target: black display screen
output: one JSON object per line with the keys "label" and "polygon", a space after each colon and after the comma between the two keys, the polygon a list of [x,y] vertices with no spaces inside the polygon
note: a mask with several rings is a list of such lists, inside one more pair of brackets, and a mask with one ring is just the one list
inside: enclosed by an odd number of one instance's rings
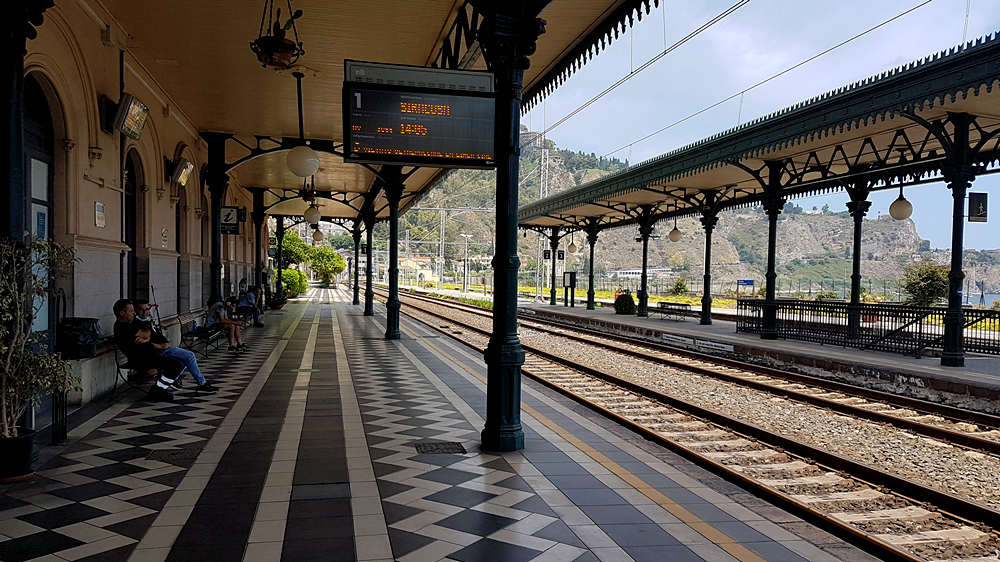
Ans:
{"label": "black display screen", "polygon": [[354,82],[344,84],[344,153],[346,162],[395,164],[419,166],[486,169],[495,167],[494,142],[494,120],[495,102],[492,94],[487,93],[435,90]]}

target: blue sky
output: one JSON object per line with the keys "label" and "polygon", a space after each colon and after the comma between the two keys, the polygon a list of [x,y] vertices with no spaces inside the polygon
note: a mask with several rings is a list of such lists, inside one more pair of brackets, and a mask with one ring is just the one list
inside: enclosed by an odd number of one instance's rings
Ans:
{"label": "blue sky", "polygon": [[[968,41],[1000,30],[1000,2],[994,0],[839,0],[832,2],[792,0],[751,0],[735,12],[664,57],[598,101],[549,132],[548,137],[563,148],[639,162],[822,93],[959,44],[965,34]],[[694,2],[667,0],[578,72],[521,120],[534,131],[550,126],[678,40],[738,2],[734,0],[701,0]],[[943,183],[908,188],[905,195],[914,205],[913,217],[919,234],[937,248],[950,248],[952,198]],[[1000,248],[996,224],[1000,219],[1000,174],[984,176],[975,182],[972,191],[988,192],[995,209],[989,223],[965,223],[966,248]],[[917,6],[913,11],[825,55],[698,116],[636,144],[636,140],[702,110],[831,47]],[[794,201],[805,209],[829,204],[833,211],[845,210],[846,193]],[[872,211],[886,212],[898,193],[886,191],[871,195]]]}

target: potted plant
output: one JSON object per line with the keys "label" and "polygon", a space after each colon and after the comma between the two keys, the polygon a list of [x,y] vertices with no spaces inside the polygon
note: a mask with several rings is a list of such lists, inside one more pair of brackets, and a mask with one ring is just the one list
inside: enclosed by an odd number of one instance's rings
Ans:
{"label": "potted plant", "polygon": [[280,294],[277,292],[269,292],[265,299],[265,303],[267,307],[273,310],[278,310],[282,308],[287,302],[287,296],[284,294]]}
{"label": "potted plant", "polygon": [[52,273],[74,262],[74,249],[47,241],[35,239],[28,246],[8,240],[0,242],[0,282],[0,481],[15,480],[30,477],[34,431],[19,429],[18,422],[28,409],[37,405],[43,393],[74,390],[77,381],[71,372],[69,362],[50,352],[46,332],[34,332],[33,326],[42,306],[48,306],[44,296],[48,291]]}
{"label": "potted plant", "polygon": [[288,68],[303,52],[300,44],[286,38],[287,31],[293,29],[295,21],[303,16],[302,10],[296,10],[286,22],[282,23],[280,17],[281,9],[279,8],[276,13],[276,17],[272,27],[268,29],[266,34],[260,36],[251,43],[251,48],[264,67],[270,66],[278,68]]}

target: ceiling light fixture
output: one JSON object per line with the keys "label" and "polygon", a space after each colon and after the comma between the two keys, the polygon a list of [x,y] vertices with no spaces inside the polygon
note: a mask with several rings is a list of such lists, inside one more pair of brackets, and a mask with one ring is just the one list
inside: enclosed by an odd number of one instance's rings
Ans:
{"label": "ceiling light fixture", "polygon": [[675,217],[674,224],[674,228],[670,231],[668,235],[668,239],[672,242],[676,242],[680,241],[682,237],[682,233],[677,227],[677,218]]}
{"label": "ceiling light fixture", "polygon": [[320,162],[318,154],[306,144],[304,137],[303,102],[302,101],[302,79],[305,75],[299,71],[292,74],[296,78],[297,84],[298,118],[299,130],[299,139],[302,144],[298,145],[288,152],[286,159],[287,166],[292,173],[300,177],[310,177],[318,171]]}
{"label": "ceiling light fixture", "polygon": [[310,205],[308,209],[303,213],[303,217],[309,224],[313,225],[317,225],[321,218],[321,213],[318,208],[314,205]]}

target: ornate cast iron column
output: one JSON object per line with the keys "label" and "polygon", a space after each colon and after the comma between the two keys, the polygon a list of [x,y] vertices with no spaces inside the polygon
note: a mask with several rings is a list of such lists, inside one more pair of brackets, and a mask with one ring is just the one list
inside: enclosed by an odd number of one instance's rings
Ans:
{"label": "ornate cast iron column", "polygon": [[374,316],[374,297],[372,273],[373,265],[373,249],[374,237],[373,230],[375,225],[376,219],[373,211],[364,217],[364,221],[366,234],[367,253],[366,258],[366,280],[364,316]]}
{"label": "ornate cast iron column", "polygon": [[848,305],[848,338],[855,339],[860,335],[861,303],[860,299],[861,289],[861,252],[862,222],[872,203],[866,200],[870,192],[865,188],[853,188],[848,190],[852,198],[846,205],[854,221],[853,235],[851,288],[850,301]]}
{"label": "ornate cast iron column", "polygon": [[[648,253],[649,239],[653,231],[653,225],[651,221],[646,224],[640,224],[639,231],[642,243],[642,266],[638,299],[637,316],[642,317],[648,317]],[[648,222],[645,218],[643,222]],[[645,216],[647,211],[644,211]]]}
{"label": "ornate cast iron column", "polygon": [[949,275],[948,308],[944,318],[944,335],[941,365],[945,366],[964,367],[964,328],[965,320],[962,304],[962,287],[965,275],[963,269],[965,204],[967,191],[974,181],[978,168],[971,164],[974,155],[969,143],[970,129],[973,119],[971,115],[950,113],[949,117],[954,127],[952,145],[948,155],[948,163],[942,170],[943,176],[953,194],[953,224],[951,258],[951,268]]}
{"label": "ornate cast iron column", "polygon": [[282,274],[283,268],[283,260],[282,256],[283,240],[285,233],[284,215],[277,215],[276,218],[277,223],[276,228],[276,240],[277,244],[276,255],[276,267],[277,271],[276,278],[276,291],[280,298],[284,297],[283,280]]}
{"label": "ornate cast iron column", "polygon": [[550,250],[551,254],[551,275],[550,298],[550,306],[557,306],[557,290],[556,286],[557,280],[557,275],[556,271],[558,262],[557,258],[560,239],[559,228],[554,226],[552,233],[549,237]]}
{"label": "ornate cast iron column", "polygon": [[588,283],[587,304],[586,310],[595,310],[596,306],[595,299],[595,276],[594,272],[595,248],[598,238],[598,230],[596,222],[590,222],[587,227],[587,240],[589,247]]}
{"label": "ornate cast iron column", "polygon": [[211,251],[209,305],[222,300],[222,271],[223,267],[221,261],[222,248],[221,239],[221,206],[228,187],[229,177],[226,171],[226,140],[232,136],[225,133],[205,132],[200,135],[207,141],[208,157],[207,182],[211,198]]}
{"label": "ornate cast iron column", "polygon": [[519,121],[524,70],[530,66],[529,56],[535,51],[535,42],[544,29],[544,21],[536,17],[550,0],[495,2],[484,0],[472,0],[473,5],[487,17],[480,29],[479,39],[486,61],[496,80],[495,145],[497,172],[496,254],[492,263],[495,274],[493,329],[485,355],[488,376],[486,422],[482,434],[482,447],[488,450],[511,451],[524,448],[524,437],[520,420],[520,400],[521,366],[524,361],[524,354],[517,332],[517,274],[520,264],[517,252],[517,221],[520,144]]}
{"label": "ornate cast iron column", "polygon": [[712,306],[713,300],[711,294],[711,276],[712,244],[712,235],[718,220],[717,212],[711,211],[703,211],[703,215],[700,219],[705,232],[705,246],[704,269],[702,306],[700,323],[703,325],[712,325]]}
{"label": "ornate cast iron column", "polygon": [[0,166],[0,203],[8,207],[8,211],[0,214],[0,238],[9,238],[18,242],[24,242],[27,225],[29,197],[26,189],[23,148],[24,100],[24,58],[27,53],[26,41],[37,37],[36,27],[42,24],[44,11],[54,5],[53,0],[18,0],[5,6],[6,17],[0,19],[0,32],[4,41],[3,52],[7,53],[6,70],[0,71],[3,77],[0,105],[7,108],[1,112],[0,127],[8,131],[8,135],[1,135]]}
{"label": "ornate cast iron column", "polygon": [[382,171],[384,175],[387,171],[399,180],[391,183],[387,182],[384,188],[390,211],[389,224],[389,254],[388,275],[389,293],[386,304],[387,315],[385,339],[394,340],[402,338],[399,327],[399,313],[401,306],[398,294],[398,278],[399,270],[398,266],[399,204],[404,188],[399,167],[393,167],[385,166]]}
{"label": "ornate cast iron column", "polygon": [[254,285],[258,287],[263,287],[263,259],[262,255],[263,237],[263,228],[265,216],[264,194],[262,190],[257,189],[253,191],[253,209],[251,216],[255,230],[255,254]]}
{"label": "ornate cast iron column", "polygon": [[360,218],[355,221],[354,228],[352,232],[352,236],[354,241],[354,255],[353,286],[353,298],[352,305],[360,305],[360,285],[359,281],[360,259],[360,244],[362,235]]}
{"label": "ornate cast iron column", "polygon": [[769,221],[768,230],[768,245],[766,283],[766,297],[763,307],[761,338],[769,340],[777,339],[777,304],[775,299],[776,261],[777,220],[782,211],[786,201],[781,195],[781,187],[782,166],[781,162],[769,161],[767,165],[768,171],[768,184],[765,188],[765,197],[762,202]]}

